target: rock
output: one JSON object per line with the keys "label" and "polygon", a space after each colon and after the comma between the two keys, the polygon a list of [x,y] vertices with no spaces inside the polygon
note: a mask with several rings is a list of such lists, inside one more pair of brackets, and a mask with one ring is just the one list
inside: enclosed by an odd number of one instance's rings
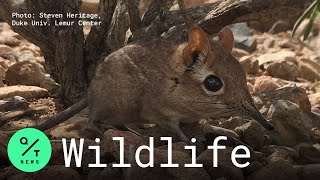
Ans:
{"label": "rock", "polygon": [[20,41],[16,38],[12,36],[6,35],[1,34],[0,37],[0,44],[4,44],[12,47],[13,46],[18,46],[20,43]]}
{"label": "rock", "polygon": [[94,179],[97,180],[109,179],[116,180],[124,180],[123,174],[121,169],[119,168],[113,168],[111,163],[109,164],[107,164],[107,168],[105,168],[102,170],[95,170],[95,169],[90,171],[88,175],[88,180]]}
{"label": "rock", "polygon": [[32,53],[29,49],[29,51],[24,51],[19,55],[18,60],[20,62],[26,62],[35,63],[36,61],[36,59],[33,53],[33,51]]}
{"label": "rock", "polygon": [[279,100],[271,105],[267,117],[271,118],[271,123],[275,126],[275,131],[267,132],[271,137],[274,144],[278,145],[293,146],[298,144],[301,142],[310,142],[311,138],[309,132],[312,127],[312,121],[307,114],[302,111],[298,105],[294,103],[287,100]]}
{"label": "rock", "polygon": [[11,31],[11,29],[10,25],[5,22],[0,22],[0,31],[4,32],[5,31]]}
{"label": "rock", "polygon": [[296,104],[300,107],[301,110],[307,114],[311,114],[311,105],[306,90],[300,87],[294,86],[285,86],[280,88],[275,91],[271,91],[263,93],[256,93],[254,98],[256,106],[260,109],[264,107],[264,108],[269,109],[270,106],[280,100],[287,100]]}
{"label": "rock", "polygon": [[[74,160],[72,158],[72,160],[70,164],[70,168],[74,169],[78,169],[82,171],[81,172],[86,174],[93,168],[89,168],[88,165],[88,164],[96,162],[95,161],[96,156],[95,151],[91,150],[88,149],[88,146],[98,145],[97,144],[95,141],[89,139],[85,139],[84,141],[83,148],[82,160],[81,164],[81,168],[77,168]],[[50,160],[48,164],[53,165],[60,165],[65,164],[63,153],[63,147],[61,141],[55,142],[52,141],[51,143],[52,147],[52,154]],[[108,163],[102,156],[101,158],[101,163]],[[80,139],[76,138],[76,144],[78,148],[79,146],[79,140]],[[65,137],[69,140],[72,138]]]}
{"label": "rock", "polygon": [[316,93],[312,94],[308,96],[310,101],[312,107],[313,106],[320,105],[320,93]]}
{"label": "rock", "polygon": [[4,87],[3,78],[4,80],[5,74],[5,70],[1,65],[0,63],[0,87]]}
{"label": "rock", "polygon": [[6,166],[10,165],[10,161],[7,154],[7,145],[9,141],[9,137],[7,135],[0,133],[0,159],[1,159],[0,163],[0,167]]}
{"label": "rock", "polygon": [[[179,167],[175,168],[168,168],[160,167],[160,163],[167,163],[167,154],[168,154],[167,150],[161,150],[156,148],[154,151],[154,168],[140,168],[136,163],[131,163],[132,167],[128,168],[125,173],[125,179],[132,180],[139,179],[183,179],[190,180],[196,177],[199,179],[210,180],[210,177],[204,168],[185,168],[184,165],[192,162],[191,158],[189,155],[179,151],[172,151],[172,159],[173,163],[179,164]],[[140,155],[140,159],[142,163],[147,163],[149,160],[149,152],[145,153],[142,152]]]}
{"label": "rock", "polygon": [[308,59],[302,58],[298,61],[298,62],[300,77],[310,81],[312,82],[319,81],[320,79],[320,65],[315,62]]}
{"label": "rock", "polygon": [[253,58],[255,57],[249,56],[243,56],[239,61],[246,72],[248,74],[257,74],[259,71],[259,63],[258,61]]}
{"label": "rock", "polygon": [[296,64],[297,62],[296,56],[294,52],[288,50],[284,50],[284,49],[274,53],[267,53],[260,56],[256,59],[259,61],[259,66],[264,66],[262,65],[273,63],[271,62],[288,61]]}
{"label": "rock", "polygon": [[65,165],[55,165],[53,166],[47,166],[43,168],[43,169],[39,171],[34,173],[34,175],[33,175],[35,179],[52,179],[67,180],[72,179],[79,180],[81,179],[80,176],[77,171],[76,171],[71,168],[67,168],[63,166]]}
{"label": "rock", "polygon": [[209,133],[213,133],[219,135],[230,137],[232,137],[236,139],[240,139],[239,138],[238,134],[237,134],[232,130],[227,129],[216,126],[206,126],[205,128],[204,126],[203,133],[207,134]]}
{"label": "rock", "polygon": [[34,45],[35,44],[26,43],[28,44],[24,44],[20,46],[20,51],[23,52],[24,52],[29,55],[30,58],[32,58],[31,54],[30,53],[31,51],[34,57],[39,57],[41,56],[41,52],[40,48]]}
{"label": "rock", "polygon": [[245,143],[249,145],[256,150],[258,150],[262,148],[264,144],[264,129],[261,125],[254,121],[251,121],[241,126],[236,128],[235,131],[240,137],[241,140]]}
{"label": "rock", "polygon": [[18,62],[15,64],[9,67],[6,73],[6,82],[10,85],[24,85],[39,86],[45,77],[45,72],[42,66],[36,63],[33,63],[25,61],[23,62]]}
{"label": "rock", "polygon": [[56,81],[49,76],[51,75],[46,74],[44,79],[42,80],[40,85],[39,86],[48,90],[50,94],[54,94],[59,91],[60,86],[59,84],[55,82]]}
{"label": "rock", "polygon": [[309,165],[297,165],[293,167],[296,169],[296,170],[300,180],[318,180],[320,176],[320,164],[311,164]]}
{"label": "rock", "polygon": [[320,143],[320,127],[314,127],[316,128],[312,128],[310,134],[314,142]]}
{"label": "rock", "polygon": [[18,62],[15,64],[9,67],[6,73],[5,78],[7,84],[12,85],[21,85],[38,86],[46,89],[51,93],[53,93],[58,90],[59,87],[57,83],[51,78],[45,74],[45,70],[43,68],[40,64],[26,61],[22,61],[24,62]]}
{"label": "rock", "polygon": [[250,54],[246,51],[242,49],[234,48],[233,48],[231,53],[233,57],[236,57],[234,58],[239,59],[245,56],[249,56]]}
{"label": "rock", "polygon": [[50,96],[49,95],[47,90],[39,87],[31,86],[8,86],[6,87],[1,87],[0,90],[0,99],[3,99],[12,97],[16,96],[20,96],[26,99],[27,100],[42,98]]}
{"label": "rock", "polygon": [[299,157],[298,162],[300,164],[320,164],[320,150],[309,144],[303,143],[298,145],[294,148],[296,148],[298,153],[299,153]]}
{"label": "rock", "polygon": [[294,180],[298,180],[297,172],[296,168],[295,170],[292,165],[287,162],[280,160],[281,161],[273,162],[267,166],[261,169],[246,177],[246,180],[289,180],[287,179]]}
{"label": "rock", "polygon": [[10,180],[21,180],[19,179],[27,180],[31,180],[35,179],[33,178],[31,173],[25,173],[19,170],[12,166],[8,166],[10,167],[7,167],[2,170],[0,168],[0,175],[1,173],[0,177],[0,179],[2,175],[3,179]]}
{"label": "rock", "polygon": [[273,62],[269,65],[267,66],[266,70],[268,74],[274,77],[275,77],[287,80],[292,81],[296,80],[299,76],[299,71],[298,66],[289,61],[276,61],[278,62]]}
{"label": "rock", "polygon": [[22,97],[18,96],[14,96],[6,99],[0,100],[0,112],[10,111],[19,110],[25,110],[29,108],[28,102]]}
{"label": "rock", "polygon": [[273,38],[268,38],[264,41],[263,42],[263,47],[266,51],[267,50],[274,47],[275,43],[275,39]]}
{"label": "rock", "polygon": [[[60,154],[64,151],[63,150],[62,142],[60,140],[57,142],[51,142],[52,150],[52,152],[50,160],[48,164],[53,165],[59,165],[64,164],[64,158],[62,154]],[[72,161],[71,166],[72,168],[76,167],[74,165],[74,161]],[[78,143],[77,143],[77,147],[78,147]],[[77,142],[78,142],[79,141],[75,141]],[[85,151],[85,148],[84,149]]]}
{"label": "rock", "polygon": [[5,75],[5,70],[0,64],[0,80],[4,79]]}
{"label": "rock", "polygon": [[[313,106],[311,110],[312,110],[312,113],[317,114],[317,115],[319,118],[318,119],[320,120],[320,105],[315,105],[317,106]],[[314,122],[315,125],[318,126],[315,124],[320,124],[320,121],[317,121],[317,123]],[[320,126],[320,125],[317,125],[319,126]]]}
{"label": "rock", "polygon": [[293,51],[300,51],[304,48],[303,47],[302,43],[301,43],[295,39],[291,37],[286,37],[288,38],[285,38],[278,43],[281,48],[291,49],[289,50]]}
{"label": "rock", "polygon": [[281,160],[285,161],[289,163],[294,163],[296,159],[297,160],[299,155],[298,154],[294,149],[287,147],[283,146],[279,146],[272,145],[265,147],[263,150],[264,154],[267,154],[269,163],[270,162],[275,162]]}
{"label": "rock", "polygon": [[105,168],[101,171],[100,176],[102,179],[106,179],[102,177],[105,177],[109,179],[115,179],[115,180],[119,179],[124,180],[123,174],[123,170],[119,168],[114,168],[111,166],[115,163],[109,163],[108,165],[107,163],[107,168]]}
{"label": "rock", "polygon": [[262,164],[260,162],[256,161],[255,161],[251,163],[250,164],[250,165],[245,168],[244,169],[244,175],[247,176],[257,171],[262,168],[263,168]]}
{"label": "rock", "polygon": [[45,58],[42,56],[38,57],[36,57],[36,62],[44,66],[45,66]]}
{"label": "rock", "polygon": [[299,51],[295,52],[299,54],[296,54],[301,56],[301,58],[313,60],[316,60],[311,57],[317,57],[316,52],[308,47],[305,46],[301,51]]}
{"label": "rock", "polygon": [[12,48],[6,45],[4,45],[0,44],[0,56],[4,58],[6,58],[10,57],[14,55],[14,52]]}
{"label": "rock", "polygon": [[254,89],[254,87],[251,83],[247,82],[247,86],[250,93],[252,93]]}
{"label": "rock", "polygon": [[103,180],[101,179],[106,179],[109,177],[105,177],[101,175],[102,170],[94,169],[90,171],[86,179],[90,179],[101,180],[99,179]]}
{"label": "rock", "polygon": [[[311,87],[314,90],[314,92],[319,92],[320,93],[320,81],[316,83],[312,84],[312,87]],[[0,64],[1,64],[1,61],[0,61]],[[319,62],[320,63],[320,61]],[[320,38],[319,38],[320,39]],[[320,40],[319,41],[320,41]],[[1,58],[0,58],[1,59]]]}
{"label": "rock", "polygon": [[204,168],[209,174],[212,180],[213,179],[223,178],[230,179],[235,179],[239,180],[244,179],[243,173],[241,169],[236,167],[232,162],[231,160],[231,156],[232,148],[228,147],[225,149],[219,150],[218,153],[218,167],[213,167],[213,154],[212,150],[206,150],[196,158],[198,163],[202,163]]}
{"label": "rock", "polygon": [[227,129],[234,130],[238,127],[243,125],[244,124],[245,124],[249,121],[247,120],[246,120],[240,117],[233,117],[229,118],[229,119],[222,122],[219,126]]}
{"label": "rock", "polygon": [[1,66],[6,69],[9,67],[9,64],[13,63],[9,60],[5,59],[0,56],[0,66]]}
{"label": "rock", "polygon": [[129,162],[129,158],[132,156],[136,149],[142,145],[146,144],[143,140],[142,138],[131,132],[125,131],[121,131],[117,130],[109,129],[104,134],[101,141],[101,155],[103,156],[107,156],[110,154],[119,162],[120,155],[119,148],[120,148],[119,141],[115,141],[111,139],[114,137],[123,137],[124,139],[124,156],[125,162]]}
{"label": "rock", "polygon": [[256,48],[257,45],[256,40],[252,35],[250,31],[250,29],[246,23],[235,23],[237,24],[233,24],[229,25],[229,27],[232,31],[234,36],[234,46],[239,49],[242,49],[248,52],[253,52]]}
{"label": "rock", "polygon": [[280,88],[280,85],[275,82],[274,81],[270,76],[261,76],[257,78],[255,84],[254,83],[254,88],[253,92],[257,93],[258,92],[263,92],[274,91],[278,88]]}

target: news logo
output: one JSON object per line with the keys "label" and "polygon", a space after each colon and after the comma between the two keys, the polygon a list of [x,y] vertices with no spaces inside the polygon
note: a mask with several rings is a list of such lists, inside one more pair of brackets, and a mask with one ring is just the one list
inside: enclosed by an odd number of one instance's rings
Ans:
{"label": "news logo", "polygon": [[46,135],[42,132],[36,129],[32,128],[26,128],[21,130],[20,130],[13,135],[10,140],[8,144],[8,156],[12,164],[18,169],[24,172],[35,172],[40,170],[47,165],[51,157],[52,149],[50,141]]}

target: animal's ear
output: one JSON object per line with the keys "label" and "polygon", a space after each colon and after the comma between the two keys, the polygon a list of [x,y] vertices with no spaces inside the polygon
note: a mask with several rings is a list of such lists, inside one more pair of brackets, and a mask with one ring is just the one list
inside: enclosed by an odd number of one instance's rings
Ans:
{"label": "animal's ear", "polygon": [[184,64],[188,67],[192,66],[195,63],[199,60],[200,60],[204,61],[209,51],[209,40],[206,33],[200,28],[195,26],[195,27],[190,28],[188,32],[188,43],[186,47],[184,48],[183,53]]}
{"label": "animal's ear", "polygon": [[234,37],[232,32],[229,28],[225,27],[223,29],[222,28],[218,34],[219,40],[219,41],[222,45],[225,48],[230,52],[232,51],[234,43]]}

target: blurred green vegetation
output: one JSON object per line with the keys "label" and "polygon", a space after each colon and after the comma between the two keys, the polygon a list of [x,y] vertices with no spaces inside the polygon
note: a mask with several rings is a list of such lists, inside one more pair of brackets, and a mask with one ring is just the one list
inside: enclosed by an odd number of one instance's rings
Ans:
{"label": "blurred green vegetation", "polygon": [[305,11],[300,17],[295,24],[293,28],[293,31],[292,36],[294,35],[296,31],[303,21],[307,18],[309,18],[309,22],[306,28],[304,33],[303,40],[306,40],[311,31],[313,24],[320,10],[320,0],[314,0],[314,1]]}

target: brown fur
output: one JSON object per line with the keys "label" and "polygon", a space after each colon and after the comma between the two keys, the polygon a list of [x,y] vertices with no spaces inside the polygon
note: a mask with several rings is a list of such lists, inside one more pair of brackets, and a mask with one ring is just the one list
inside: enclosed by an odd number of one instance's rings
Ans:
{"label": "brown fur", "polygon": [[[162,39],[156,39],[135,43],[127,46],[109,55],[98,67],[94,78],[89,89],[88,98],[92,124],[100,128],[100,123],[112,125],[124,125],[134,122],[154,122],[170,131],[178,134],[182,140],[188,141],[184,134],[180,131],[179,124],[194,122],[204,118],[210,118],[229,117],[236,114],[257,119],[266,129],[273,129],[262,116],[254,105],[246,84],[246,75],[239,62],[230,55],[230,44],[233,44],[233,37],[229,30],[223,30],[220,34],[220,42],[212,41],[200,28],[194,27],[189,32],[189,38],[188,42],[178,44]],[[203,81],[206,76],[212,74],[220,77],[224,85],[222,89],[215,93],[209,92],[203,87]],[[199,58],[199,62],[193,67],[188,66],[192,63],[192,54],[196,51],[202,52],[204,57]]]}

